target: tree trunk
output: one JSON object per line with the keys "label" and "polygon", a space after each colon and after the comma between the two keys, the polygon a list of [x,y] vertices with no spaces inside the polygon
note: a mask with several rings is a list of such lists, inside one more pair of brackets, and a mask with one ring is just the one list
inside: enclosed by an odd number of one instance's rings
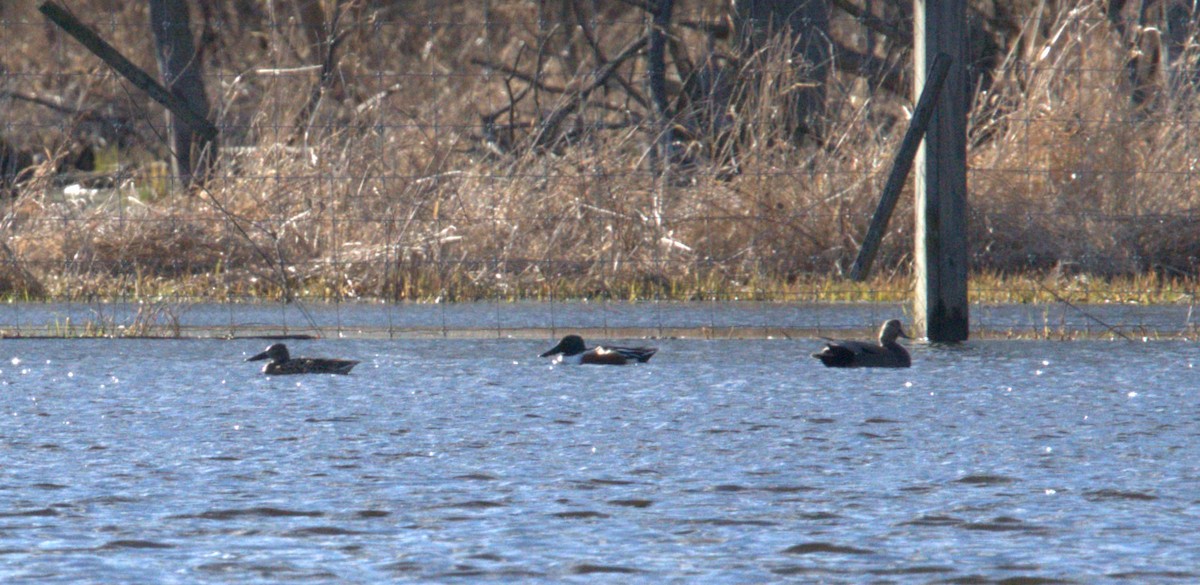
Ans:
{"label": "tree trunk", "polygon": [[1115,29],[1125,37],[1130,56],[1126,63],[1126,72],[1130,85],[1132,103],[1144,114],[1155,112],[1161,107],[1163,94],[1170,88],[1198,83],[1200,76],[1190,59],[1188,43],[1195,33],[1197,10],[1196,4],[1189,0],[1143,0],[1136,2],[1121,0],[1109,0],[1106,12]]}
{"label": "tree trunk", "polygon": [[753,55],[762,48],[774,37],[788,38],[794,63],[804,67],[803,76],[811,84],[791,92],[791,119],[794,123],[793,136],[799,138],[806,133],[820,138],[825,111],[826,85],[831,64],[830,17],[829,3],[825,0],[733,0],[736,23],[745,56]]}
{"label": "tree trunk", "polygon": [[[190,18],[186,0],[150,0],[150,21],[155,43],[155,54],[164,86],[176,97],[184,102],[198,116],[207,118],[209,108],[202,76],[202,64],[195,49],[190,26]],[[168,112],[167,119],[170,145],[172,150],[174,172],[186,186],[206,179],[215,144],[204,140],[187,123]]]}
{"label": "tree trunk", "polygon": [[648,27],[647,84],[654,112],[655,145],[651,150],[651,160],[656,173],[672,163],[674,158],[672,151],[674,143],[672,115],[669,111],[669,99],[667,95],[665,58],[667,41],[667,35],[673,8],[673,0],[656,0]]}

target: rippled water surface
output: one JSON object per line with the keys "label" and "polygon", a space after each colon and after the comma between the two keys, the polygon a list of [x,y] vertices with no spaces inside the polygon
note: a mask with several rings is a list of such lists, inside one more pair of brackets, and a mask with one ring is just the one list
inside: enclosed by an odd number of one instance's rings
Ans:
{"label": "rippled water surface", "polygon": [[844,371],[823,369],[806,355],[820,346],[816,339],[741,341],[657,340],[661,352],[648,364],[621,368],[553,366],[535,356],[552,340],[398,340],[290,341],[293,353],[363,359],[351,376],[264,377],[242,359],[267,343],[259,340],[7,340],[0,357],[0,578],[4,583],[477,581],[758,582],[789,579],[821,583],[1200,582],[1200,402],[1195,343],[979,341],[960,348],[914,347],[915,366],[908,370]]}

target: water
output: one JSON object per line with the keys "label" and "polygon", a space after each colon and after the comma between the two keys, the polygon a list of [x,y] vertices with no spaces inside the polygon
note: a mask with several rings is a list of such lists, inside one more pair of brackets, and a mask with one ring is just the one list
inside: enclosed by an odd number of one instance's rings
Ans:
{"label": "water", "polygon": [[552,366],[536,357],[552,340],[352,340],[290,342],[294,354],[363,359],[351,376],[262,377],[244,358],[267,344],[257,340],[32,340],[4,341],[0,361],[0,581],[7,583],[270,583],[295,580],[323,583],[508,581],[535,582],[745,583],[784,580],[829,583],[1155,582],[1188,583],[1200,581],[1200,547],[1193,534],[1200,521],[1200,448],[1198,351],[1191,342],[979,341],[957,349],[914,346],[914,367],[908,370],[828,371],[806,355],[820,346],[815,340],[658,340],[660,352],[649,364],[625,367]]}

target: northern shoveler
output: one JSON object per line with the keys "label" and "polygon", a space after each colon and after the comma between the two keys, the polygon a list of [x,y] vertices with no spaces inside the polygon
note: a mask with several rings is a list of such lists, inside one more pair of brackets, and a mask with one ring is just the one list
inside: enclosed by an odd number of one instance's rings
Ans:
{"label": "northern shoveler", "polygon": [[269,346],[262,352],[246,359],[248,361],[271,360],[263,367],[262,372],[269,375],[311,374],[348,374],[359,361],[338,359],[320,358],[291,358],[286,345],[281,343],[277,343]]}
{"label": "northern shoveler", "polygon": [[539,356],[548,357],[553,355],[560,354],[555,363],[578,364],[623,365],[631,361],[646,362],[656,353],[657,348],[639,347],[635,348],[614,346],[587,348],[581,336],[577,335],[567,335],[557,345]]}
{"label": "northern shoveler", "polygon": [[908,351],[895,340],[900,337],[911,339],[903,330],[900,321],[893,319],[884,323],[880,330],[878,344],[869,342],[828,340],[822,352],[811,354],[818,359],[827,367],[853,368],[858,367],[906,368],[911,366],[911,359]]}

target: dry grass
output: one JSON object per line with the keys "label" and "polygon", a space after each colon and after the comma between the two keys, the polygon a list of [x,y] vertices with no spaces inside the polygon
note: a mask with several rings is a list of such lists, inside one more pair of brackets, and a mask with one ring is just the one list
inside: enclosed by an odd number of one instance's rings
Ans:
{"label": "dry grass", "polygon": [[[852,284],[838,276],[852,262],[904,128],[895,118],[906,102],[842,73],[831,76],[824,144],[791,142],[785,113],[789,92],[807,82],[803,68],[789,67],[777,48],[767,50],[741,73],[755,80],[732,118],[731,140],[721,147],[695,140],[681,145],[694,161],[660,177],[646,171],[647,132],[629,123],[638,107],[615,88],[597,93],[573,120],[574,132],[546,148],[527,148],[536,135],[527,128],[513,128],[498,155],[481,139],[480,116],[505,105],[525,84],[470,63],[475,57],[532,68],[542,43],[544,89],[533,93],[500,122],[534,119],[564,104],[564,92],[582,87],[592,66],[590,49],[553,28],[538,30],[537,3],[495,2],[486,18],[477,3],[452,3],[434,13],[355,9],[354,27],[344,43],[338,80],[305,128],[293,126],[317,74],[265,72],[317,61],[288,13],[266,13],[261,23],[219,2],[225,19],[208,54],[209,93],[225,138],[213,179],[203,190],[166,189],[152,162],[166,159],[159,109],[115,81],[83,50],[41,25],[11,25],[5,36],[20,39],[5,65],[31,74],[23,92],[81,103],[91,115],[63,116],[17,101],[8,117],[37,125],[20,146],[46,152],[48,160],[7,206],[3,224],[11,250],[0,266],[0,293],[16,298],[185,296],[220,300],[245,296],[464,300],[478,298],[766,298],[812,300],[890,300],[907,295],[912,208],[905,203],[896,211],[872,283]],[[1040,282],[1060,291],[1073,278],[1091,278],[1096,301],[1145,286],[1143,298],[1172,303],[1192,285],[1200,255],[1200,232],[1195,224],[1196,100],[1190,83],[1167,89],[1154,111],[1137,111],[1122,87],[1126,50],[1097,5],[1080,1],[1024,33],[1016,50],[1036,59],[1011,59],[996,72],[997,84],[972,115],[971,236],[981,300],[1031,301],[1047,297],[1025,283]],[[72,200],[52,169],[81,137],[103,140],[117,187]],[[114,16],[100,31],[129,55],[150,56],[142,5],[96,3]],[[596,38],[610,58],[641,32],[640,15],[619,3],[601,4]],[[731,177],[715,151],[735,145],[741,173]],[[679,31],[685,47],[696,60],[706,41],[694,31]],[[699,2],[684,4],[689,15],[718,13]],[[640,80],[642,64],[631,61],[620,73]],[[130,120],[131,127],[106,127],[96,118]],[[13,8],[20,18],[40,23],[32,8]]]}
{"label": "dry grass", "polygon": [[1197,185],[1195,174],[1200,153],[1195,146],[1195,120],[1200,110],[1194,81],[1186,78],[1196,72],[1196,54],[1179,55],[1178,84],[1163,91],[1153,111],[1133,104],[1122,40],[1094,2],[1067,6],[1050,22],[1048,39],[1026,30],[1033,60],[1023,67],[1008,67],[990,100],[975,113],[975,133],[994,132],[994,138],[971,150],[972,237],[977,265],[1002,271],[1060,269],[1097,275],[1135,277],[1153,272],[1194,277],[1200,260],[1200,239],[1196,238]]}

